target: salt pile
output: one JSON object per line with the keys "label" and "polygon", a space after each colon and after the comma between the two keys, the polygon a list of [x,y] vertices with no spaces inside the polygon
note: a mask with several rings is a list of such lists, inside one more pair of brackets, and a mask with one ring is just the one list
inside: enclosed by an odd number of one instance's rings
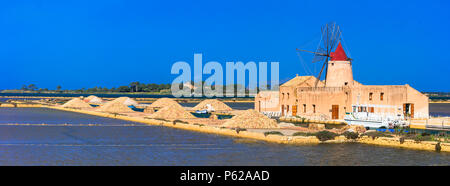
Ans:
{"label": "salt pile", "polygon": [[192,109],[195,110],[203,110],[208,109],[208,105],[212,106],[213,110],[218,111],[230,111],[233,109],[224,103],[216,99],[208,99],[201,102]]}
{"label": "salt pile", "polygon": [[100,98],[94,95],[91,95],[84,99],[85,102],[90,103],[95,103],[99,104],[103,102],[104,101]]}
{"label": "salt pile", "polygon": [[149,107],[157,108],[161,108],[172,105],[179,105],[176,101],[170,98],[161,98],[152,103]]}
{"label": "salt pile", "polygon": [[149,106],[148,106],[144,109],[144,113],[151,113],[151,114],[155,112],[155,109],[158,109],[163,108],[169,106],[176,105],[182,107],[176,101],[170,98],[161,98],[159,99],[158,99]]}
{"label": "salt pile", "polygon": [[278,124],[277,124],[276,120],[268,118],[268,117],[252,109],[248,109],[250,110],[243,111],[238,115],[233,117],[224,123],[222,126],[230,128],[254,128],[252,129],[260,128],[258,129],[265,128],[265,129],[272,128],[279,128]]}
{"label": "salt pile", "polygon": [[79,98],[73,98],[73,99],[69,101],[62,105],[62,107],[67,108],[92,108],[92,106],[87,103],[83,101]]}
{"label": "salt pile", "polygon": [[128,97],[121,97],[117,98],[111,102],[118,102],[127,106],[134,105],[138,105],[138,101],[137,103],[135,100]]}
{"label": "salt pile", "polygon": [[97,111],[113,113],[118,113],[135,112],[132,109],[125,105],[120,102],[116,101],[111,101],[101,106],[97,109]]}
{"label": "salt pile", "polygon": [[190,113],[185,110],[184,109],[181,105],[177,104],[173,104],[165,107],[150,115],[151,118],[168,119],[194,119],[197,118]]}

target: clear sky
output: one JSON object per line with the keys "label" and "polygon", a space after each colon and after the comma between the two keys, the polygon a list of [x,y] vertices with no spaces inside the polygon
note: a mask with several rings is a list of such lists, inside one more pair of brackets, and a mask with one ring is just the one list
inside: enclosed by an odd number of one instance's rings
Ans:
{"label": "clear sky", "polygon": [[174,62],[182,60],[193,63],[193,53],[202,53],[205,60],[222,62],[231,61],[280,61],[280,80],[286,80],[297,75],[307,75],[297,54],[295,49],[315,45],[314,40],[320,36],[320,26],[328,22],[336,21],[341,27],[345,41],[345,47],[350,50],[353,61],[354,78],[364,84],[409,84],[420,91],[443,91],[450,92],[450,54],[450,1],[369,1],[365,2],[340,0],[322,1],[246,1],[239,0],[215,1],[150,1],[114,0],[94,1],[90,0],[58,1],[23,0],[18,1],[1,1],[0,6],[0,58],[1,68],[0,89],[20,88],[24,84],[35,83],[38,87],[55,89],[57,85],[62,85],[64,89],[77,89],[97,86],[108,87],[127,85],[134,80],[146,83],[171,83],[176,76],[170,74],[171,66]]}

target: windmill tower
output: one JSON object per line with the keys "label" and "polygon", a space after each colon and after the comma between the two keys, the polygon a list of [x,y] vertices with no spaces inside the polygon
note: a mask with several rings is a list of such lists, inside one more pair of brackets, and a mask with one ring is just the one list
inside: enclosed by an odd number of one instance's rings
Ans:
{"label": "windmill tower", "polygon": [[340,42],[339,43],[335,51],[330,53],[331,60],[329,60],[327,66],[328,66],[326,74],[326,87],[334,87],[349,86],[353,86],[353,77],[351,61],[350,60],[347,56]]}
{"label": "windmill tower", "polygon": [[341,43],[342,35],[339,27],[336,23],[332,22],[324,25],[321,30],[321,40],[315,52],[312,51],[297,49],[297,51],[302,52],[306,52],[314,54],[312,61],[312,63],[323,63],[322,67],[318,75],[316,81],[315,86],[316,88],[322,76],[322,73],[325,72],[325,78],[324,83],[325,87],[330,87],[353,86],[353,79],[351,63],[352,59],[347,56],[343,48]]}

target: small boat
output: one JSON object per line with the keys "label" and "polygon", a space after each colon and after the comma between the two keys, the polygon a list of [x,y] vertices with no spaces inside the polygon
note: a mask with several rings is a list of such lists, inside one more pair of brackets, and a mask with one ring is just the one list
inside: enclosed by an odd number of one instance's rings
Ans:
{"label": "small boat", "polygon": [[209,112],[206,110],[196,110],[195,113],[202,114],[206,114]]}

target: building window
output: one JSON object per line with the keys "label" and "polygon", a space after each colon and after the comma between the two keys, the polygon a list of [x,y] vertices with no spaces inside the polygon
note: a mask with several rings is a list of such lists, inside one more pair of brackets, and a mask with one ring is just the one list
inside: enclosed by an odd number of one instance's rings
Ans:
{"label": "building window", "polygon": [[282,99],[284,99],[284,93],[282,93]]}
{"label": "building window", "polygon": [[373,100],[372,99],[373,93],[369,93],[369,101]]}
{"label": "building window", "polygon": [[313,105],[313,113],[316,113],[316,105]]}
{"label": "building window", "polygon": [[303,104],[304,110],[303,108],[305,114],[306,112],[306,104]]}
{"label": "building window", "polygon": [[289,99],[289,93],[287,93],[287,99]]}
{"label": "building window", "polygon": [[383,101],[384,97],[384,93],[380,93],[380,101]]}

